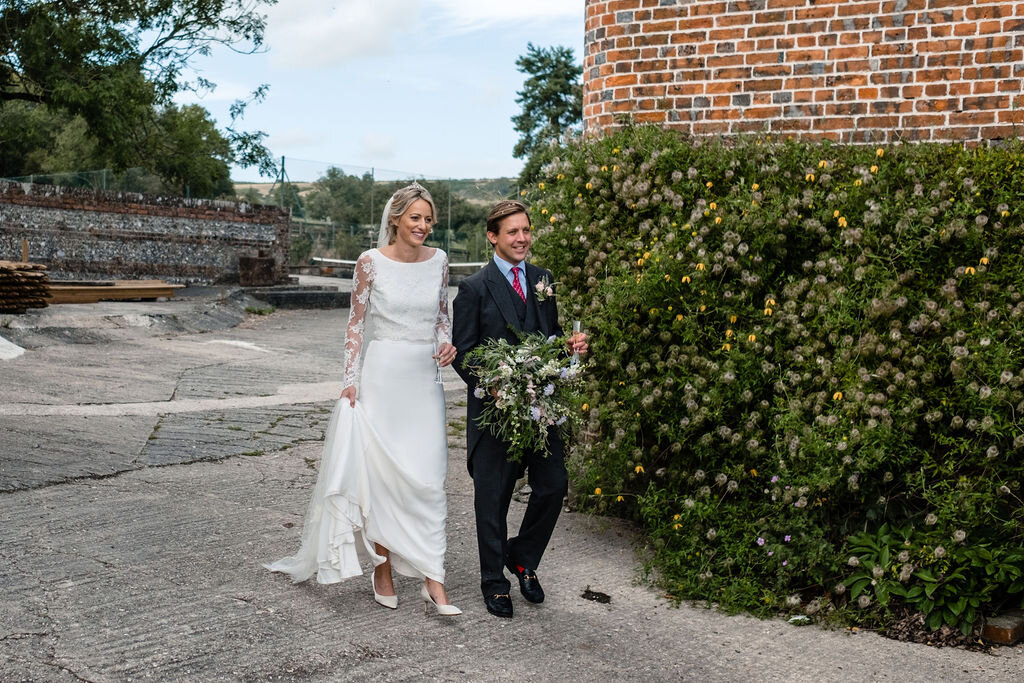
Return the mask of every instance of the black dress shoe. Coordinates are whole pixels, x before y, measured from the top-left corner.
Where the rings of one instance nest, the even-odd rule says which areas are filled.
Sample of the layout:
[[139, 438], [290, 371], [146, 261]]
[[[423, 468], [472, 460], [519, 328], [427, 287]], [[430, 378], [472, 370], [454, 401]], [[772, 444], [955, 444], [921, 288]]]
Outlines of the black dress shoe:
[[535, 572], [518, 566], [514, 562], [509, 562], [506, 566], [518, 579], [521, 592], [525, 599], [530, 602], [537, 604], [543, 602], [545, 595]]
[[488, 612], [498, 617], [509, 618], [513, 618], [513, 606], [509, 594], [496, 594], [489, 596], [485, 596], [484, 600]]

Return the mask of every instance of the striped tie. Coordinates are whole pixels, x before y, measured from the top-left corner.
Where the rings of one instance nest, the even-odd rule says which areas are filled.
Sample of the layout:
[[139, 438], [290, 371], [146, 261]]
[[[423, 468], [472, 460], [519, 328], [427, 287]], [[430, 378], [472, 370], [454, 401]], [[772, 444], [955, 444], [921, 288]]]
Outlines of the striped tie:
[[518, 277], [519, 271], [519, 266], [511, 268], [511, 272], [513, 276], [512, 284], [513, 288], [523, 301], [525, 302], [526, 298]]

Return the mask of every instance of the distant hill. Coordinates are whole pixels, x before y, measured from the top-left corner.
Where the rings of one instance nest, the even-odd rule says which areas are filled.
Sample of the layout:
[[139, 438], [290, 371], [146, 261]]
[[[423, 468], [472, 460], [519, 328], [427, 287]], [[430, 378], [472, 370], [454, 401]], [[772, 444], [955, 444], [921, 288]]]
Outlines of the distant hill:
[[[454, 179], [450, 181], [454, 194], [473, 204], [490, 205], [500, 200], [518, 194], [517, 178], [496, 178], [494, 179]], [[262, 197], [267, 197], [275, 183], [269, 182], [256, 183], [248, 182], [238, 182], [233, 184], [237, 195], [243, 195], [251, 189], [255, 190]], [[301, 194], [308, 192], [313, 186], [313, 182], [292, 182]], [[394, 181], [379, 181], [380, 184], [389, 184]]]

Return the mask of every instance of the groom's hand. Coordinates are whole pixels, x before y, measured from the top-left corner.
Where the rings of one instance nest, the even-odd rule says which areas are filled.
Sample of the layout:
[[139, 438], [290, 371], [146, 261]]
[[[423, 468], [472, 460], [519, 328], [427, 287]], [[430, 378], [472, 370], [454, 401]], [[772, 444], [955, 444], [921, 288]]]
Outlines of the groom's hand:
[[583, 355], [587, 353], [589, 348], [588, 341], [588, 336], [582, 332], [575, 332], [567, 339], [567, 345], [570, 352], [577, 353]]

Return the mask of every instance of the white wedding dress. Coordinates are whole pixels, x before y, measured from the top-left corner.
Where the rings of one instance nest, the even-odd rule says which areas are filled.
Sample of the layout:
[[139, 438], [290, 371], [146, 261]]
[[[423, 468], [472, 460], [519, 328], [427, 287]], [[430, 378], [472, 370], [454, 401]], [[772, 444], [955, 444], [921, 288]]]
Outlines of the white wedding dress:
[[305, 518], [298, 554], [264, 566], [271, 570], [289, 574], [296, 583], [316, 575], [318, 583], [333, 583], [362, 573], [360, 555], [363, 550], [376, 566], [386, 560], [375, 553], [374, 542], [388, 548], [394, 569], [402, 575], [444, 582], [447, 452], [447, 441], [443, 385], [436, 383], [435, 346], [452, 339], [448, 308], [448, 256], [439, 249], [426, 261], [411, 263], [394, 261], [374, 249], [363, 253], [357, 261], [345, 347], [345, 386], [357, 385], [357, 400], [353, 408], [345, 398], [337, 401], [328, 427], [316, 485]]

